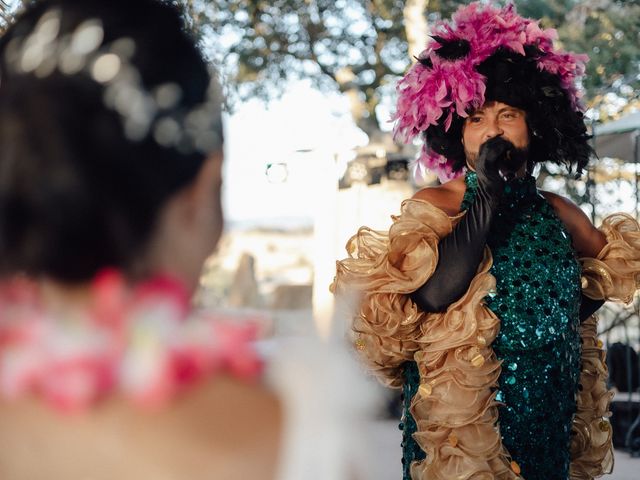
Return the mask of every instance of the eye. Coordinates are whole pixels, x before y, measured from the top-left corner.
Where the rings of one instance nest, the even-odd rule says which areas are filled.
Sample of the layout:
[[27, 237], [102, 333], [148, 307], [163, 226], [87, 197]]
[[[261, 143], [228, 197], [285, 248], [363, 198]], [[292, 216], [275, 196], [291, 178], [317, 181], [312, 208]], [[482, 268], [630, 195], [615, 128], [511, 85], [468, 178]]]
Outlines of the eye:
[[515, 112], [506, 112], [502, 114], [502, 118], [509, 119], [509, 120], [514, 119], [518, 117], [518, 114]]
[[480, 116], [470, 116], [468, 120], [469, 123], [479, 123], [482, 121], [482, 117]]

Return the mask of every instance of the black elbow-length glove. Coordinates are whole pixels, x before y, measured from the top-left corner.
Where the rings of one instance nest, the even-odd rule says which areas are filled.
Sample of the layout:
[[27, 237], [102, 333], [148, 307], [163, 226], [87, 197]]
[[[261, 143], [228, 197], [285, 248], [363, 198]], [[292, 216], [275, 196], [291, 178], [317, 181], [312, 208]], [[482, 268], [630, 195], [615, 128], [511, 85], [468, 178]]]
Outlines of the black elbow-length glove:
[[583, 292], [581, 295], [581, 302], [579, 312], [579, 318], [581, 323], [583, 322], [596, 312], [605, 302], [604, 300], [595, 300], [585, 296]]
[[[494, 137], [482, 145], [476, 166], [478, 181], [478, 189], [475, 201], [450, 235], [443, 239], [438, 245], [439, 261], [434, 273], [424, 285], [409, 295], [422, 311], [437, 312], [443, 311], [452, 303], [462, 296], [475, 275], [483, 254], [495, 209], [499, 202], [503, 191], [505, 182], [498, 171], [506, 164], [507, 153], [514, 147], [511, 143], [500, 137]], [[594, 300], [582, 294], [579, 312], [580, 323], [584, 321], [592, 315], [604, 304], [604, 300]], [[516, 171], [521, 165], [515, 165]]]
[[[443, 311], [466, 292], [483, 257], [483, 253], [496, 208], [500, 201], [504, 189], [505, 181], [500, 174], [500, 169], [506, 167], [509, 153], [515, 148], [513, 144], [501, 137], [493, 137], [482, 145], [476, 163], [478, 186], [476, 197], [466, 214], [447, 237], [441, 240], [438, 246], [439, 259], [434, 273], [424, 285], [409, 295], [423, 312], [439, 312]], [[508, 165], [508, 170], [515, 173], [522, 165]]]

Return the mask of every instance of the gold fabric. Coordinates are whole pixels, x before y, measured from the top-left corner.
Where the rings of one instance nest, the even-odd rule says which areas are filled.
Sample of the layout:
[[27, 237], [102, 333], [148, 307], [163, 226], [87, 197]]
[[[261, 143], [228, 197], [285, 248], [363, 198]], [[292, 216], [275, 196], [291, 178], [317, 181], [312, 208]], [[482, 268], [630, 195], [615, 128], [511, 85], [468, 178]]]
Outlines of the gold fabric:
[[581, 326], [582, 346], [580, 382], [581, 388], [577, 395], [577, 412], [574, 418], [572, 427], [570, 480], [590, 480], [612, 471], [613, 467], [613, 455], [612, 430], [608, 418], [610, 414], [609, 407], [613, 394], [606, 386], [608, 373], [605, 361], [605, 353], [597, 337], [597, 317], [594, 315], [583, 322]]
[[[582, 346], [582, 362], [580, 382], [581, 388], [577, 396], [577, 412], [573, 422], [571, 447], [572, 461], [570, 475], [571, 480], [588, 480], [611, 472], [613, 468], [612, 428], [607, 418], [610, 416], [609, 405], [614, 394], [605, 387], [608, 374], [605, 359], [605, 353], [597, 337], [597, 317], [593, 316], [581, 324]], [[583, 280], [583, 293], [590, 298], [618, 301], [629, 303], [640, 286], [640, 226], [634, 218], [624, 213], [616, 213], [605, 218], [599, 230], [604, 233], [607, 242], [596, 258], [582, 258]]]
[[605, 218], [600, 229], [606, 236], [607, 244], [595, 258], [585, 258], [581, 259], [583, 267], [583, 277], [586, 283], [582, 290], [586, 296], [595, 299], [604, 299], [629, 303], [632, 299], [635, 292], [640, 286], [640, 227], [637, 221], [628, 214], [616, 213]]
[[[421, 313], [407, 294], [416, 290], [433, 274], [438, 261], [437, 243], [449, 233], [464, 213], [451, 218], [428, 202], [412, 199], [404, 201], [388, 232], [379, 232], [363, 227], [347, 244], [348, 258], [337, 263], [337, 273], [331, 288], [336, 293], [359, 291], [362, 296], [359, 310], [354, 319], [355, 345], [374, 374], [390, 387], [400, 387], [403, 382], [401, 367], [404, 362], [414, 360], [418, 365], [421, 381], [418, 393], [412, 400], [411, 411], [417, 423], [416, 441], [427, 454], [426, 460], [412, 463], [411, 474], [414, 480], [455, 479], [519, 479], [519, 469], [502, 444], [497, 424], [498, 416], [497, 405], [492, 390], [497, 384], [501, 369], [491, 345], [499, 330], [500, 320], [485, 305], [483, 299], [495, 286], [495, 279], [489, 272], [492, 262], [490, 251], [486, 248], [484, 259], [466, 294], [443, 313]], [[582, 324], [583, 342], [581, 385], [577, 400], [578, 411], [573, 426], [571, 478], [577, 480], [590, 479], [610, 470], [613, 462], [610, 427], [606, 419], [611, 395], [606, 388], [606, 368], [603, 352], [596, 339], [596, 318], [592, 317]], [[602, 228], [609, 242], [596, 259], [581, 259], [586, 280], [584, 291], [589, 297], [629, 301], [640, 284], [640, 227], [629, 215], [618, 214], [607, 218]]]
[[421, 379], [419, 394], [414, 397], [411, 409], [417, 423], [416, 441], [427, 453], [427, 460], [411, 465], [413, 479], [519, 478], [512, 471], [508, 455], [502, 446], [499, 433], [495, 426], [498, 412], [491, 388], [497, 385], [501, 368], [490, 346], [498, 332], [499, 320], [483, 303], [483, 299], [495, 286], [495, 279], [488, 272], [492, 262], [488, 248], [482, 264], [467, 293], [444, 313], [428, 315], [419, 311], [407, 294], [419, 288], [432, 274], [438, 262], [437, 246], [464, 214], [452, 218], [425, 201], [405, 200], [388, 233], [376, 232], [364, 227], [347, 243], [348, 258], [337, 263], [337, 275], [332, 287], [333, 292], [356, 289], [363, 294], [359, 312], [354, 319], [353, 328], [357, 335], [356, 346], [372, 370], [387, 386], [400, 387], [403, 382], [401, 366], [404, 362], [414, 360], [418, 363]]
[[407, 199], [401, 206], [401, 215], [393, 217], [393, 224], [388, 232], [378, 232], [363, 226], [348, 242], [346, 247], [350, 257], [337, 263], [336, 278], [331, 288], [334, 293], [341, 290], [358, 291], [363, 295], [359, 311], [354, 319], [353, 329], [357, 336], [356, 346], [375, 375], [385, 384], [392, 387], [400, 387], [403, 382], [400, 367], [405, 361], [413, 360], [413, 354], [418, 350], [424, 316], [406, 294], [418, 289], [434, 271], [438, 260], [437, 246], [439, 239], [451, 233], [452, 221], [444, 212], [425, 202]]
[[411, 476], [415, 479], [495, 479], [507, 479], [518, 478], [511, 468], [509, 456], [502, 445], [499, 432], [495, 427], [498, 417], [498, 412], [492, 388], [497, 386], [500, 373], [500, 364], [490, 346], [499, 331], [499, 320], [484, 304], [483, 299], [495, 286], [495, 278], [488, 273], [492, 260], [487, 248], [482, 264], [466, 294], [441, 314], [430, 314], [422, 329], [422, 335], [418, 341], [420, 348], [413, 356], [418, 365], [422, 385], [428, 385], [429, 389], [423, 389], [412, 399], [411, 412], [417, 422], [417, 431], [414, 438], [427, 455], [426, 459], [411, 465]]

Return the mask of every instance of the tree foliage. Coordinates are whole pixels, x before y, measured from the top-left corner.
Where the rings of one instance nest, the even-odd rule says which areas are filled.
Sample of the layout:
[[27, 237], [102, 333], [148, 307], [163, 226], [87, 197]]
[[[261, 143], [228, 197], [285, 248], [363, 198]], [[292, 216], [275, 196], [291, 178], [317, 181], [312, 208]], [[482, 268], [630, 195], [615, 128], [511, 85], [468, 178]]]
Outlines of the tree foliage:
[[4, 30], [10, 23], [13, 17], [14, 13], [18, 7], [22, 2], [15, 0], [0, 0], [0, 32], [4, 31]]
[[[422, 21], [428, 28], [441, 18], [448, 18], [459, 6], [469, 2], [451, 0], [166, 0], [182, 5], [192, 29], [201, 40], [205, 51], [217, 64], [226, 78], [231, 102], [256, 97], [266, 100], [281, 95], [289, 80], [308, 79], [319, 89], [339, 91], [349, 97], [354, 120], [366, 132], [372, 135], [387, 118], [380, 118], [378, 107], [381, 103], [393, 104], [393, 86], [412, 62], [411, 54], [416, 51], [410, 31], [412, 24]], [[640, 105], [640, 1], [604, 0], [514, 0], [521, 15], [541, 19], [543, 26], [557, 28], [562, 45], [568, 50], [588, 53], [591, 58], [584, 83], [587, 103], [596, 118], [603, 121]], [[0, 0], [0, 29], [8, 22], [23, 0]], [[423, 10], [422, 18], [417, 19], [408, 13], [411, 4]]]
[[541, 19], [545, 26], [558, 29], [560, 40], [566, 49], [586, 53], [590, 56], [584, 83], [587, 95], [587, 104], [594, 109], [596, 118], [603, 121], [640, 105], [640, 1], [590, 0], [583, 1], [569, 0], [529, 0], [516, 2], [522, 15]]
[[352, 96], [352, 110], [359, 125], [367, 131], [378, 126], [376, 108], [386, 87], [391, 86], [410, 64], [403, 18], [404, 1], [394, 0], [365, 1], [361, 0], [277, 0], [273, 1], [249, 0], [217, 0], [209, 2], [191, 1], [189, 7], [198, 25], [202, 26], [201, 33], [206, 50], [220, 65], [228, 79], [235, 87], [231, 93], [242, 99], [253, 97], [269, 98], [281, 93], [285, 80], [307, 78], [319, 89], [333, 89]]
[[[205, 49], [220, 66], [231, 85], [231, 98], [244, 99], [252, 97], [271, 98], [282, 93], [287, 80], [307, 78], [318, 88], [338, 90], [350, 96], [354, 118], [360, 127], [370, 134], [386, 118], [378, 118], [377, 107], [383, 101], [392, 102], [394, 84], [411, 63], [406, 33], [407, 21], [404, 8], [409, 2], [394, 0], [186, 0], [195, 27], [202, 36]], [[640, 2], [605, 0], [521, 0], [515, 2], [521, 14], [542, 19], [543, 26], [557, 28], [564, 47], [569, 50], [588, 53], [591, 57], [585, 82], [588, 103], [600, 109], [603, 118], [639, 101], [640, 29]], [[431, 26], [437, 19], [449, 17], [457, 7], [468, 2], [449, 0], [423, 1], [425, 7], [423, 19]]]

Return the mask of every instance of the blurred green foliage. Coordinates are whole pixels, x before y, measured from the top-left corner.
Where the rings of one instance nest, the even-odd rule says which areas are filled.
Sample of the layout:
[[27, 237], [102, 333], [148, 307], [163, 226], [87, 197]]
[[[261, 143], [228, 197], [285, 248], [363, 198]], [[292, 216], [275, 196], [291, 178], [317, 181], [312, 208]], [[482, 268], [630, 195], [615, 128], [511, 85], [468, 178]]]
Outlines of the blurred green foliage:
[[[318, 88], [356, 93], [361, 102], [360, 111], [353, 116], [365, 130], [386, 119], [377, 119], [376, 108], [381, 101], [393, 97], [393, 85], [410, 64], [405, 29], [404, 0], [184, 0], [193, 27], [202, 40], [205, 52], [218, 64], [229, 82], [232, 101], [254, 97], [268, 99], [283, 93], [287, 80], [307, 78]], [[543, 26], [557, 29], [563, 46], [568, 50], [588, 53], [591, 58], [584, 83], [587, 103], [599, 110], [599, 119], [604, 120], [640, 103], [640, 2], [604, 0], [521, 0], [515, 2], [521, 15], [541, 19]], [[430, 27], [439, 19], [449, 17], [459, 6], [468, 2], [445, 0], [427, 1], [424, 16]]]

